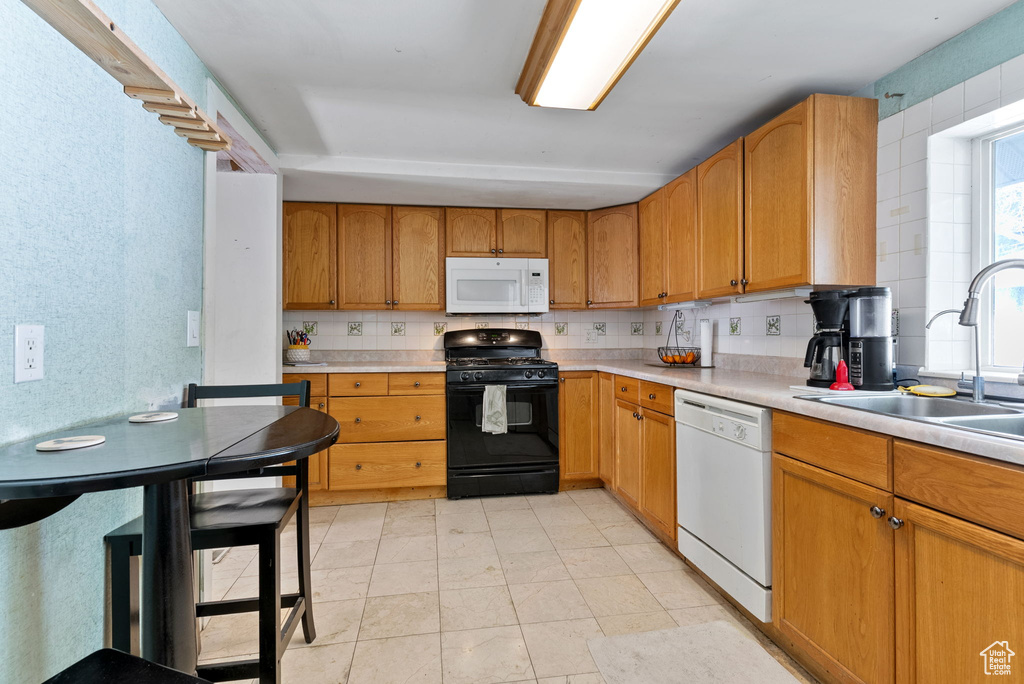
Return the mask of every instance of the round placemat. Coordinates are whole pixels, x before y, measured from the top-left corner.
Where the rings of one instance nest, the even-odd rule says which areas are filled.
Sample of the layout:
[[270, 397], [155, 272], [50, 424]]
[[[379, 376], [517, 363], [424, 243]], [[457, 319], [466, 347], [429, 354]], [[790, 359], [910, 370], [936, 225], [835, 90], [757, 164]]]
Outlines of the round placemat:
[[105, 437], [100, 435], [83, 435], [77, 436], [53, 439], [36, 444], [36, 450], [41, 451], [57, 451], [70, 450], [97, 445], [105, 442]]
[[148, 412], [131, 416], [128, 420], [133, 423], [144, 423], [161, 422], [176, 419], [179, 415], [175, 412]]

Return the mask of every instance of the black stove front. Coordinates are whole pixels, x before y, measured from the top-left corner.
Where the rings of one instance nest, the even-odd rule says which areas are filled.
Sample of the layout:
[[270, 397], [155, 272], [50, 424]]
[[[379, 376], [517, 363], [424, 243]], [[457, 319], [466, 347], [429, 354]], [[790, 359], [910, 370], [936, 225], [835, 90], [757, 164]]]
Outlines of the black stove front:
[[[536, 331], [484, 329], [446, 333], [448, 445], [448, 498], [526, 493], [555, 493], [558, 489], [558, 365], [540, 358], [541, 337]], [[505, 385], [508, 433], [492, 434], [482, 431], [483, 397], [486, 385]]]

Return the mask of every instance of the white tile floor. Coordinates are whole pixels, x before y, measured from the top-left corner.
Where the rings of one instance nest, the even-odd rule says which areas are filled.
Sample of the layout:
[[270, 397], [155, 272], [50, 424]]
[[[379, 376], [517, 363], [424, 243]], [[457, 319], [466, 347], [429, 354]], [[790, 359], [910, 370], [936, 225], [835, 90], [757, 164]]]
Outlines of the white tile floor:
[[[482, 684], [491, 682], [604, 683], [586, 645], [589, 638], [672, 628], [723, 619], [738, 625], [803, 682], [814, 681], [653, 536], [602, 489], [537, 496], [363, 504], [311, 509], [313, 606], [318, 638], [309, 646], [298, 629], [283, 660], [284, 684], [371, 684], [397, 682], [443, 682], [447, 684]], [[212, 618], [202, 633], [201, 662], [252, 655], [257, 651], [255, 614]], [[255, 547], [233, 548], [214, 568], [214, 598], [256, 595]], [[295, 591], [294, 529], [282, 539], [283, 591]]]

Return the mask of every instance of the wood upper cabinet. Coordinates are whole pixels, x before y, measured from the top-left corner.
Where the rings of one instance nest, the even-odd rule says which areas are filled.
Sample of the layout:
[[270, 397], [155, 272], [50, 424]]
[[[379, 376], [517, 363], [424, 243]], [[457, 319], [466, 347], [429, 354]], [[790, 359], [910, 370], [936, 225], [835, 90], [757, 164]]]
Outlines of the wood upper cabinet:
[[597, 414], [599, 397], [598, 392], [598, 373], [591, 371], [559, 372], [559, 441], [560, 479], [568, 481], [594, 479], [599, 478], [598, 463], [598, 427]]
[[657, 527], [669, 538], [675, 540], [677, 535], [676, 514], [676, 458], [674, 436], [675, 422], [672, 416], [641, 408], [640, 413], [642, 455], [641, 462], [641, 479], [640, 512], [646, 519]]
[[667, 238], [665, 188], [661, 188], [638, 203], [639, 260], [640, 266], [639, 297], [641, 306], [660, 304], [667, 294]]
[[549, 305], [551, 309], [582, 309], [586, 307], [587, 292], [586, 241], [586, 214], [581, 211], [547, 211], [547, 230], [549, 269]]
[[487, 257], [497, 254], [497, 213], [495, 209], [480, 208], [450, 207], [445, 210], [446, 254], [450, 257]]
[[639, 507], [641, 487], [641, 430], [637, 406], [616, 398], [614, 406], [614, 418], [615, 472], [616, 490], [634, 509]]
[[283, 309], [337, 309], [337, 213], [335, 204], [294, 202], [285, 202], [283, 206]]
[[[773, 624], [839, 682], [879, 684], [893, 683], [895, 670], [894, 583], [894, 534], [886, 519], [894, 507], [892, 494], [776, 454], [773, 458], [772, 486]], [[966, 681], [941, 677], [917, 681]]]
[[744, 242], [743, 209], [743, 141], [742, 137], [697, 166], [697, 296], [702, 299], [743, 293], [743, 246]]
[[445, 238], [443, 227], [443, 209], [430, 207], [396, 207], [392, 207], [393, 309], [402, 310], [443, 311], [446, 305], [444, 264]]
[[371, 310], [388, 308], [392, 296], [392, 228], [391, 207], [379, 205], [338, 204], [337, 209], [339, 309]]
[[744, 147], [745, 291], [752, 292], [806, 285], [866, 285], [875, 283], [875, 261], [877, 100], [816, 94], [780, 115], [746, 137]]
[[499, 209], [498, 214], [496, 242], [498, 253], [506, 257], [519, 258], [547, 258], [547, 212], [543, 210], [519, 209]]
[[617, 308], [638, 306], [638, 283], [639, 271], [638, 258], [637, 203], [588, 212], [587, 221], [588, 275], [588, 308]]
[[598, 380], [599, 442], [598, 454], [599, 460], [599, 475], [607, 487], [615, 489], [614, 465], [615, 457], [614, 425], [615, 421], [615, 400], [614, 377], [611, 373], [600, 372]]
[[1021, 645], [1024, 638], [1024, 542], [924, 507], [897, 499], [894, 514], [904, 525], [896, 533], [896, 615], [897, 683], [902, 684], [939, 682], [976, 683], [992, 681], [989, 677], [1001, 673], [987, 669], [988, 660], [983, 653], [990, 645], [999, 650], [1002, 641], [1019, 655], [1010, 660], [1011, 671], [1019, 676]]
[[697, 300], [696, 285], [696, 262], [698, 245], [696, 232], [697, 222], [697, 169], [694, 168], [664, 186], [666, 241], [666, 295], [663, 299], [663, 303], [672, 303]]

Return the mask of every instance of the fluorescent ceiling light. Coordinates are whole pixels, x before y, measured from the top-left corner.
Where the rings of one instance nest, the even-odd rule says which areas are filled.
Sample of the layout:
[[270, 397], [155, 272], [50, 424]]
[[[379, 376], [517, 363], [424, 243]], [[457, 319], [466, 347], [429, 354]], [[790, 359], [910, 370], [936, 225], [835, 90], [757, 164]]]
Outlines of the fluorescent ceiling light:
[[528, 104], [545, 107], [591, 110], [597, 107], [662, 24], [679, 0], [549, 0], [522, 73], [516, 91]]

